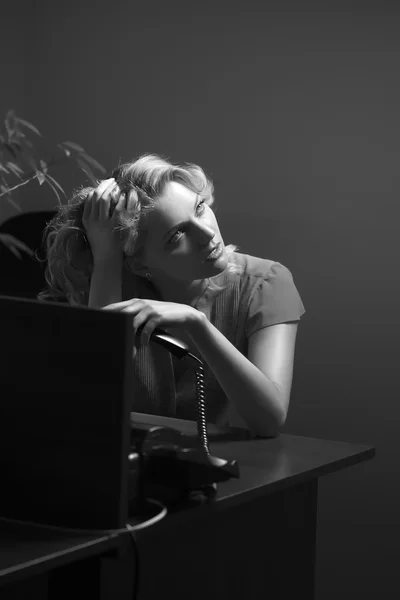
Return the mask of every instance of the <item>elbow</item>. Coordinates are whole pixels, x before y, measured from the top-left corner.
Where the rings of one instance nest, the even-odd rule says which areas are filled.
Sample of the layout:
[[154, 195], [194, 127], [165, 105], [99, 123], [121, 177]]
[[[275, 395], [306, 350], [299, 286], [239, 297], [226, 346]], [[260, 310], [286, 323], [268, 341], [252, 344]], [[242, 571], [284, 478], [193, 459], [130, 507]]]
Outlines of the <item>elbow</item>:
[[287, 417], [287, 410], [288, 409], [282, 408], [278, 420], [278, 432], [285, 425]]
[[287, 411], [283, 410], [272, 418], [271, 419], [271, 415], [268, 415], [268, 419], [266, 423], [260, 424], [253, 428], [251, 432], [254, 437], [273, 438], [278, 437], [281, 430], [285, 424], [287, 415]]
[[271, 406], [265, 416], [265, 420], [259, 422], [256, 426], [257, 431], [254, 435], [262, 437], [277, 438], [286, 421], [288, 409], [289, 399], [287, 399], [283, 396], [281, 387], [278, 384], [274, 383], [275, 389], [277, 390], [277, 394], [274, 399], [273, 407]]
[[279, 436], [280, 431], [280, 427], [271, 426], [269, 426], [265, 428], [259, 428], [255, 431], [251, 432], [253, 437], [271, 438], [275, 438]]

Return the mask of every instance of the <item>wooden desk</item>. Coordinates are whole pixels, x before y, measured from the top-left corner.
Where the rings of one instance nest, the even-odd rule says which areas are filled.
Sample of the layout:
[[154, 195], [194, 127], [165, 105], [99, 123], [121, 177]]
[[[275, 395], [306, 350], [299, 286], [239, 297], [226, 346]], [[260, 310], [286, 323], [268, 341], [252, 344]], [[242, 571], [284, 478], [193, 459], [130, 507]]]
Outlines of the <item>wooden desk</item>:
[[[152, 527], [134, 532], [139, 559], [139, 600], [155, 600], [166, 597], [176, 600], [235, 599], [258, 600], [263, 597], [291, 599], [298, 596], [311, 600], [314, 596], [314, 590], [318, 478], [372, 458], [376, 452], [373, 447], [282, 434], [276, 439], [210, 443], [210, 452], [216, 456], [238, 460], [241, 477], [219, 484], [216, 499], [210, 504], [180, 511], [167, 517]], [[86, 600], [132, 598], [132, 585], [135, 577], [132, 541], [128, 532], [110, 535], [86, 535], [59, 533], [0, 522], [0, 600], [34, 598], [68, 599], [83, 591]], [[33, 595], [33, 580], [35, 576], [41, 591]], [[132, 517], [129, 522], [133, 526], [141, 520]]]

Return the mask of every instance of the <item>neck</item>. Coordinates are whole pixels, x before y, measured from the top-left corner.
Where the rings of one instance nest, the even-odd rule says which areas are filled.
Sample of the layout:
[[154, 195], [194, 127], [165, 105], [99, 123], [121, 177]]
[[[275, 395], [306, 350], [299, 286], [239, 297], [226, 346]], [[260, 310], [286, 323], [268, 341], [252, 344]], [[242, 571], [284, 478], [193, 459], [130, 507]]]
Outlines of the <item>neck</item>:
[[205, 279], [195, 280], [187, 284], [174, 284], [173, 286], [165, 284], [152, 280], [152, 283], [159, 293], [163, 301], [168, 302], [173, 302], [192, 305], [197, 301], [207, 288], [209, 284], [209, 278]]

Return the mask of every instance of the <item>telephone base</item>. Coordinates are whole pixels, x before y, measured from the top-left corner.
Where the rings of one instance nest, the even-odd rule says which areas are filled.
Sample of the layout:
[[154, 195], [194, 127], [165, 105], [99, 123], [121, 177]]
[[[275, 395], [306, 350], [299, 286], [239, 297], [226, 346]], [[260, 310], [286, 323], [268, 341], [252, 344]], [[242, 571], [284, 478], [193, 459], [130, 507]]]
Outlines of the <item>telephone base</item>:
[[146, 507], [146, 499], [150, 498], [156, 500], [167, 507], [169, 513], [173, 513], [197, 506], [212, 502], [215, 498], [217, 494], [217, 484], [203, 485], [196, 489], [182, 488], [171, 486], [163, 485], [154, 481], [147, 481], [144, 486], [142, 495], [131, 501], [128, 510], [128, 517], [132, 517], [138, 514], [143, 514], [143, 511]]
[[137, 423], [131, 427], [131, 451], [129, 457], [130, 466], [129, 489], [129, 505], [131, 514], [140, 512], [140, 508], [146, 498], [150, 497], [163, 503], [171, 510], [176, 510], [212, 501], [216, 496], [216, 482], [240, 477], [238, 463], [234, 460], [230, 461], [207, 454], [197, 438], [186, 434], [171, 427], [160, 426], [143, 423]]

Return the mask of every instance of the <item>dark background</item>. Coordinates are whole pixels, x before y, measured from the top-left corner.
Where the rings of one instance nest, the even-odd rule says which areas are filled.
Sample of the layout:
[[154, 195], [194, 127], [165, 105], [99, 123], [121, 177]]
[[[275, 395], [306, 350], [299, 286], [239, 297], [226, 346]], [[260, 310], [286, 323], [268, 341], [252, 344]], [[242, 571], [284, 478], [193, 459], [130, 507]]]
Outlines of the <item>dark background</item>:
[[[155, 1], [73, 2], [42, 0], [36, 4], [22, 1], [4, 2], [0, 24], [1, 85], [0, 114], [12, 107], [24, 118], [33, 122], [51, 142], [76, 141], [108, 168], [145, 152], [161, 153], [173, 160], [199, 163], [215, 181], [218, 220], [225, 243], [238, 243], [242, 252], [279, 261], [290, 269], [307, 310], [299, 325], [291, 407], [284, 431], [291, 434], [374, 445], [377, 458], [320, 480], [317, 562], [317, 600], [396, 598], [400, 595], [397, 569], [400, 503], [398, 425], [400, 416], [398, 387], [399, 283], [399, 257], [400, 9], [392, 2], [258, 2], [250, 0], [244, 3]], [[54, 209], [55, 196], [35, 183], [16, 195], [25, 211]], [[86, 180], [72, 165], [53, 173], [68, 191]], [[14, 208], [0, 199], [0, 223], [17, 214]]]

